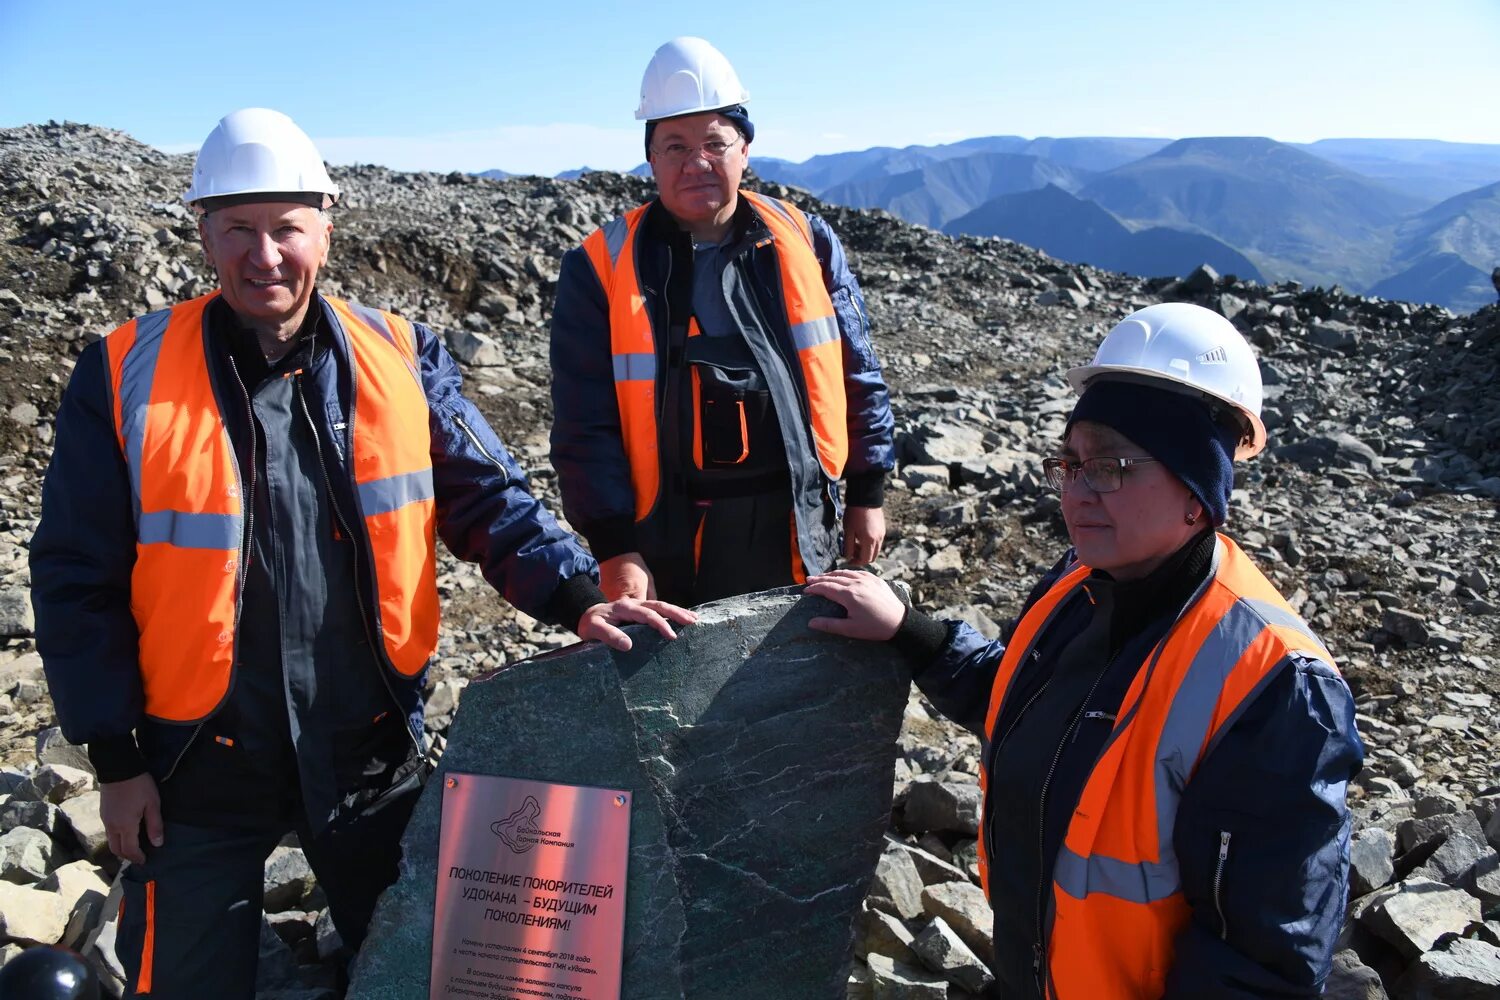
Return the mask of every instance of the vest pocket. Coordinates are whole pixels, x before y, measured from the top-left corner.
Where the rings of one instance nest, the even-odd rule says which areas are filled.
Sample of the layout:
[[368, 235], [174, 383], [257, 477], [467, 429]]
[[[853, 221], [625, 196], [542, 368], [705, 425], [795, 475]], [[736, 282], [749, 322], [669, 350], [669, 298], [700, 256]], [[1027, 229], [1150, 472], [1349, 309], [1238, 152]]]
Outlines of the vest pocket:
[[735, 466], [744, 463], [752, 455], [751, 426], [759, 427], [769, 406], [769, 392], [753, 387], [758, 380], [758, 373], [727, 370], [707, 365], [694, 365], [694, 375], [699, 383], [700, 408], [698, 416], [702, 441], [703, 468], [708, 469], [718, 466]]
[[784, 450], [769, 386], [741, 337], [711, 337], [702, 335], [688, 339], [685, 359], [690, 370], [692, 382], [692, 419], [695, 437], [693, 452], [697, 469], [710, 475], [750, 474], [785, 465]]

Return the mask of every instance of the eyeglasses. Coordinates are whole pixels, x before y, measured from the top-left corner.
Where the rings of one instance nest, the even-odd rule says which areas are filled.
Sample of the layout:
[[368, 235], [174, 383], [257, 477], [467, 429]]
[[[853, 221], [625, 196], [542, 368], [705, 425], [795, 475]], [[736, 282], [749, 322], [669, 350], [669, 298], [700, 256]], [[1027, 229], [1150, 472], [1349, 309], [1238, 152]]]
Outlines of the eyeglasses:
[[695, 145], [673, 143], [653, 150], [654, 154], [673, 166], [679, 166], [693, 159], [701, 158], [712, 163], [720, 161], [742, 140], [742, 135], [730, 141], [711, 140]]
[[1062, 493], [1068, 485], [1075, 481], [1080, 472], [1088, 488], [1097, 493], [1109, 493], [1120, 489], [1123, 484], [1124, 470], [1133, 466], [1159, 462], [1153, 458], [1096, 457], [1076, 463], [1060, 457], [1045, 458], [1042, 465], [1047, 484], [1054, 490]]

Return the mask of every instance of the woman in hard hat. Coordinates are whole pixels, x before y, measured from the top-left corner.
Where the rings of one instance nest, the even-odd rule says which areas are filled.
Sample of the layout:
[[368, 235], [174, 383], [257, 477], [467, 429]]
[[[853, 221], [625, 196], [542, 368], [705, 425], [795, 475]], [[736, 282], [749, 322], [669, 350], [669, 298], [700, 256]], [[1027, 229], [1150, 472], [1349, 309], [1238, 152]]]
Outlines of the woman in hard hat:
[[1350, 693], [1323, 645], [1230, 537], [1214, 532], [1227, 521], [1234, 461], [1264, 448], [1259, 368], [1249, 346], [1227, 320], [1198, 306], [1166, 303], [1135, 312], [1107, 334], [1092, 364], [1068, 373], [1079, 397], [1057, 452], [1042, 463], [1050, 486], [1059, 491], [1072, 548], [1034, 590], [1002, 639], [987, 643], [963, 622], [938, 622], [903, 606], [886, 584], [867, 573], [843, 570], [813, 578], [806, 589], [846, 607], [848, 617], [814, 619], [812, 626], [848, 636], [896, 642], [917, 663], [916, 682], [941, 711], [981, 735], [983, 806], [979, 835], [981, 881], [995, 913], [993, 969], [1004, 997], [1100, 998], [1317, 995], [1328, 972], [1346, 900], [1349, 826], [1344, 789], [1363, 761]]

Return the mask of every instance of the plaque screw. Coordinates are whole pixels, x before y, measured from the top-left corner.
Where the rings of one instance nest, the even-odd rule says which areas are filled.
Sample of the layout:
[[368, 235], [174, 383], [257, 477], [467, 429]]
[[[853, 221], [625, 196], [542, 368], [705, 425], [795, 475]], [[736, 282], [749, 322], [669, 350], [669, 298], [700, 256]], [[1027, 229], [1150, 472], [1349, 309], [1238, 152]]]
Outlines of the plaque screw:
[[451, 788], [456, 787], [457, 783], [456, 779], [451, 776], [447, 778], [445, 783], [446, 787]]
[[623, 807], [627, 802], [627, 797], [622, 794], [615, 796], [614, 803], [616, 807]]

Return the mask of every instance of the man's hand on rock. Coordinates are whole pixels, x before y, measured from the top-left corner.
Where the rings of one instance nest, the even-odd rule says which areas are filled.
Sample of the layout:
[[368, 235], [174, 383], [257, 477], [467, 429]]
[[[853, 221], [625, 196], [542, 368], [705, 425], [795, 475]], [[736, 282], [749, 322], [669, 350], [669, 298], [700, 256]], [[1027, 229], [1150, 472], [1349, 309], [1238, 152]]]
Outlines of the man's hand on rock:
[[139, 839], [143, 822], [147, 839], [156, 848], [165, 843], [159, 796], [155, 781], [149, 773], [143, 773], [132, 778], [114, 782], [105, 782], [100, 784], [100, 815], [107, 834], [109, 850], [119, 858], [138, 864], [145, 863], [145, 855]]
[[671, 623], [692, 624], [698, 620], [694, 612], [662, 601], [625, 597], [606, 603], [596, 604], [588, 609], [580, 619], [577, 632], [581, 638], [598, 640], [619, 651], [629, 651], [632, 647], [632, 640], [616, 625], [633, 623], [648, 624], [669, 639], [677, 638]]

